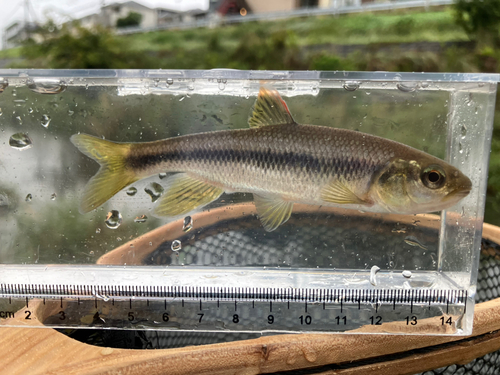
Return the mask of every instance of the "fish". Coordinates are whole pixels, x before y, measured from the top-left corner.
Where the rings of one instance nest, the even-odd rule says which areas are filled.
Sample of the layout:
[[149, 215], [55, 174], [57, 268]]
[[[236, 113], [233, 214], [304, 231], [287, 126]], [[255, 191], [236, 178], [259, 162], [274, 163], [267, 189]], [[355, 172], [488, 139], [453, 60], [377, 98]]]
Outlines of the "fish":
[[275, 89], [262, 86], [250, 115], [247, 128], [199, 133], [140, 143], [118, 143], [85, 134], [75, 134], [69, 139], [82, 153], [101, 164], [97, 174], [91, 178], [84, 189], [79, 209], [83, 215], [101, 206], [118, 192], [137, 181], [161, 173], [174, 173], [166, 181], [165, 191], [155, 209], [155, 216], [178, 217], [199, 209], [216, 200], [224, 193], [244, 192], [253, 194], [257, 213], [265, 230], [274, 231], [289, 219], [295, 203], [322, 206], [335, 206], [367, 212], [413, 214], [440, 211], [453, 205], [468, 195], [472, 185], [470, 179], [459, 170], [439, 158], [398, 142], [361, 132], [325, 126], [298, 124], [293, 118], [286, 103]]

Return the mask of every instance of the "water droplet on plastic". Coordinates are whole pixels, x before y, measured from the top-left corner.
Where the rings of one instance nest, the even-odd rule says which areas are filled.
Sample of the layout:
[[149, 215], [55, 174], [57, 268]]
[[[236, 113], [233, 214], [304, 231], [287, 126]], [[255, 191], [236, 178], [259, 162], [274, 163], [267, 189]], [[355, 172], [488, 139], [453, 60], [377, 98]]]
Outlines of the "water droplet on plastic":
[[90, 251], [89, 254], [91, 256], [95, 255], [94, 254], [94, 251]]
[[6, 195], [0, 194], [0, 206], [9, 206], [9, 200], [7, 196]]
[[225, 89], [227, 81], [226, 79], [217, 79], [218, 85], [219, 90], [223, 91]]
[[465, 139], [467, 133], [467, 129], [465, 125], [462, 125], [461, 130], [461, 138], [464, 139]]
[[51, 194], [51, 198], [49, 199], [54, 200], [55, 200], [57, 196], [56, 193], [52, 193], [54, 194]]
[[23, 124], [22, 119], [20, 116], [17, 116], [16, 118], [18, 121], [20, 126], [21, 125]]
[[32, 91], [41, 94], [58, 94], [66, 90], [67, 86], [65, 82], [58, 80], [42, 79], [44, 80], [36, 80], [30, 79], [27, 83], [28, 88]]
[[459, 142], [459, 153], [462, 154], [463, 152], [463, 147], [461, 142]]
[[137, 189], [134, 187], [129, 187], [131, 188], [127, 189], [126, 194], [130, 196], [134, 196], [137, 192]]
[[343, 84], [343, 88], [348, 91], [353, 91], [357, 90], [360, 86], [360, 83], [356, 81], [347, 81]]
[[32, 194], [27, 194], [26, 198], [25, 199], [26, 202], [31, 202], [33, 197], [32, 198]]
[[113, 210], [109, 211], [106, 217], [105, 223], [108, 228], [112, 229], [116, 229], [121, 225], [122, 221], [122, 216], [120, 212], [116, 210]]
[[101, 233], [101, 229], [100, 228], [96, 228], [96, 234], [97, 234]]
[[3, 112], [1, 108], [0, 109], [0, 116], [2, 116]]
[[1, 79], [0, 77], [0, 93], [2, 93], [8, 86], [8, 81], [5, 79]]
[[160, 197], [162, 194], [164, 190], [162, 186], [160, 184], [153, 182], [147, 187], [143, 190], [151, 197], [152, 201], [152, 202], [156, 202]]
[[146, 215], [140, 215], [142, 216], [137, 216], [134, 220], [134, 222], [138, 223], [142, 223], [146, 222], [148, 218], [147, 217]]
[[33, 108], [30, 107], [28, 110], [28, 113], [32, 114], [34, 112]]
[[411, 278], [412, 276], [412, 272], [408, 270], [404, 270], [402, 273], [402, 276], [405, 278]]
[[413, 92], [417, 90], [418, 86], [418, 84], [416, 83], [397, 83], [397, 85], [396, 85], [399, 90], [403, 92]]
[[379, 271], [380, 269], [381, 268], [375, 265], [371, 267], [370, 274], [370, 282], [373, 286], [377, 286], [376, 275]]
[[181, 251], [182, 247], [181, 241], [177, 240], [174, 240], [171, 245], [171, 250], [175, 252]]
[[48, 115], [44, 114], [43, 116], [42, 114], [41, 125], [46, 128], [49, 126], [51, 119]]
[[184, 218], [183, 225], [182, 231], [186, 232], [190, 231], [193, 227], [193, 220], [191, 216], [187, 216]]
[[159, 178], [162, 179], [166, 178], [167, 177], [167, 173], [159, 173]]
[[173, 83], [174, 82], [172, 78], [167, 78], [166, 82], [168, 86], [169, 85], [172, 85]]
[[29, 136], [25, 133], [16, 133], [11, 136], [9, 140], [9, 145], [12, 147], [17, 149], [21, 151], [24, 150], [31, 148], [33, 145], [33, 143]]

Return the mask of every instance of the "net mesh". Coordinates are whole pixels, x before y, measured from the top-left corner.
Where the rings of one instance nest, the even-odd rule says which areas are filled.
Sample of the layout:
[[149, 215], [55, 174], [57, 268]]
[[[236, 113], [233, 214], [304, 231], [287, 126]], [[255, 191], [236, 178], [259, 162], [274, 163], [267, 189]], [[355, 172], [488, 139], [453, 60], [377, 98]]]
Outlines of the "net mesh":
[[[209, 344], [251, 339], [261, 337], [261, 333], [205, 332], [136, 331], [106, 330], [102, 331], [82, 330], [60, 330], [71, 337], [89, 344], [119, 348], [152, 349], [178, 348], [188, 346]], [[500, 295], [500, 245], [484, 239], [482, 245], [476, 299], [476, 303], [484, 302], [496, 298]], [[193, 248], [205, 249], [206, 255], [193, 253], [192, 256], [201, 258], [192, 262], [202, 264], [211, 257], [218, 254], [210, 254], [212, 249], [216, 249], [225, 245], [227, 259], [223, 260], [223, 263], [232, 264], [234, 257], [243, 257], [246, 251], [249, 264], [272, 261], [272, 259], [258, 259], [263, 250], [255, 252], [250, 241], [244, 241], [253, 237], [239, 234], [238, 241], [228, 241], [215, 232], [213, 236], [209, 236], [201, 243], [196, 243]], [[445, 375], [500, 374], [500, 350], [476, 359], [465, 365], [452, 365], [418, 374], [421, 375]], [[166, 252], [159, 249], [149, 260], [149, 264], [172, 264], [176, 261]], [[268, 257], [272, 258], [275, 254], [270, 250]], [[231, 255], [231, 247], [229, 243], [233, 244], [234, 252]], [[298, 240], [304, 240], [304, 236], [298, 236]], [[226, 243], [214, 243], [222, 241]], [[189, 256], [190, 251], [186, 249]]]

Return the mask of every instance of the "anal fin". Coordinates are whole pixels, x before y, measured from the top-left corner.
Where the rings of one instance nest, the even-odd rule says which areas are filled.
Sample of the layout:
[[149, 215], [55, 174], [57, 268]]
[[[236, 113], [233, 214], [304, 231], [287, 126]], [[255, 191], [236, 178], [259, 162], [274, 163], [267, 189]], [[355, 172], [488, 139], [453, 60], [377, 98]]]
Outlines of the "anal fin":
[[195, 177], [190, 176], [185, 173], [178, 173], [169, 179], [169, 185], [165, 190], [165, 192], [155, 210], [155, 214], [162, 216], [169, 216], [171, 217], [185, 214], [199, 207], [202, 207], [217, 199], [223, 193], [223, 189], [207, 183]]
[[273, 198], [254, 194], [254, 200], [257, 212], [263, 225], [265, 230], [269, 232], [273, 231], [290, 218], [293, 207], [293, 202], [285, 201], [278, 198]]
[[366, 205], [370, 205], [369, 203], [360, 198], [351, 190], [347, 187], [345, 183], [339, 180], [336, 180], [325, 186], [321, 191], [321, 199], [327, 202], [337, 204], [351, 204]]

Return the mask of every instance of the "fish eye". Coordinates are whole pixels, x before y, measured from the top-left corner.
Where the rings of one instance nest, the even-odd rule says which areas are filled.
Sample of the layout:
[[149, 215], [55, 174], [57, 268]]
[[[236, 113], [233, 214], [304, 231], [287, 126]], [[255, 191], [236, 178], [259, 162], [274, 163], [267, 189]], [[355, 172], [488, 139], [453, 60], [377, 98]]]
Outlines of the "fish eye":
[[428, 166], [424, 171], [421, 176], [422, 181], [425, 186], [431, 189], [437, 189], [443, 186], [446, 180], [444, 171], [437, 166]]

